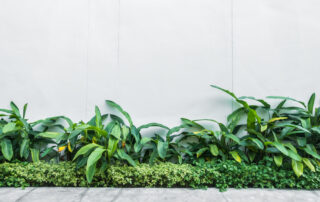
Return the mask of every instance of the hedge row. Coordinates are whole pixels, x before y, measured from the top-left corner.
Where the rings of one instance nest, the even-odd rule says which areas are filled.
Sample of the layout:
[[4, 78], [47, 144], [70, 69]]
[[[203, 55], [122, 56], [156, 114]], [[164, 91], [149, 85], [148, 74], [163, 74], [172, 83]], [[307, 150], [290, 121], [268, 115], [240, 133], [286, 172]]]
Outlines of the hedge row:
[[112, 165], [103, 173], [97, 172], [93, 179], [92, 183], [88, 184], [85, 175], [84, 169], [76, 169], [76, 164], [69, 162], [62, 162], [57, 164], [41, 162], [35, 163], [28, 163], [24, 162], [14, 163], [6, 163], [0, 164], [0, 187], [54, 186], [61, 187], [164, 187], [187, 187], [198, 188], [215, 187], [224, 190], [228, 188], [247, 188], [251, 187], [258, 188], [283, 188], [306, 189], [320, 189], [320, 167], [316, 166], [316, 172], [312, 172], [305, 170], [304, 174], [298, 178], [290, 168], [279, 168], [272, 166], [271, 161], [266, 161], [260, 164], [251, 164], [239, 163], [232, 161], [214, 161], [216, 162], [204, 163], [195, 165], [185, 164], [160, 163], [152, 166], [148, 164], [140, 164], [135, 167], [123, 165]]

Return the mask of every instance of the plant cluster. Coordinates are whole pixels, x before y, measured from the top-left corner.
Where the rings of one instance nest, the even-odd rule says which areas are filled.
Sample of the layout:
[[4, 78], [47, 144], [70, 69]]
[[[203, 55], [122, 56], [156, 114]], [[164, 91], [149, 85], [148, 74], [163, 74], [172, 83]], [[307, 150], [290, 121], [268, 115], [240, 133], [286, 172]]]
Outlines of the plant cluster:
[[[173, 128], [157, 123], [151, 123], [136, 127], [129, 114], [121, 107], [113, 101], [107, 100], [106, 104], [119, 111], [121, 116], [109, 113], [102, 114], [98, 106], [95, 107], [95, 116], [87, 122], [74, 123], [71, 119], [64, 116], [52, 117], [30, 123], [26, 118], [27, 104], [23, 106], [22, 114], [17, 106], [12, 101], [10, 105], [11, 109], [0, 109], [2, 118], [0, 122], [0, 144], [1, 150], [0, 161], [29, 161], [37, 162], [41, 160], [54, 161], [74, 161], [77, 169], [86, 167], [86, 179], [90, 184], [96, 175], [111, 171], [111, 165], [119, 164], [128, 164], [136, 168], [127, 168], [138, 170], [141, 163], [156, 164], [163, 162], [170, 162], [178, 164], [193, 164], [201, 162], [214, 162], [218, 160], [225, 162], [232, 159], [241, 166], [243, 161], [247, 164], [258, 164], [268, 158], [272, 158], [275, 166], [291, 167], [297, 177], [301, 177], [306, 166], [311, 172], [316, 172], [316, 165], [319, 164], [320, 157], [318, 153], [320, 140], [320, 108], [315, 106], [315, 93], [311, 96], [307, 104], [289, 97], [270, 96], [269, 99], [280, 99], [279, 103], [274, 107], [265, 100], [252, 97], [238, 97], [233, 93], [217, 86], [211, 86], [226, 93], [232, 97], [239, 107], [228, 116], [226, 124], [210, 119], [190, 120], [186, 118], [181, 118], [181, 124]], [[142, 135], [142, 130], [151, 127], [157, 127], [162, 129], [162, 134], [155, 133], [147, 138]], [[214, 123], [215, 130], [209, 129], [202, 124], [204, 122]], [[258, 103], [250, 105], [248, 100]], [[169, 182], [165, 186], [172, 186]]]
[[0, 164], [0, 187], [26, 187], [31, 186], [35, 187], [42, 186], [75, 187], [162, 187], [181, 187], [200, 188], [215, 187], [223, 191], [229, 188], [259, 188], [300, 189], [307, 189], [311, 190], [320, 188], [320, 166], [315, 166], [316, 172], [307, 169], [300, 178], [296, 177], [294, 172], [283, 167], [278, 167], [272, 163], [272, 159], [267, 158], [258, 164], [254, 163], [238, 163], [232, 160], [216, 160], [209, 162], [198, 162], [194, 165], [188, 164], [175, 164], [168, 162], [164, 162], [153, 165], [143, 163], [135, 166], [121, 165], [117, 163], [112, 165], [103, 173], [97, 173], [93, 178], [90, 184], [86, 181], [84, 168], [78, 169], [75, 163], [68, 161], [67, 162], [53, 163], [41, 161], [36, 163], [23, 162], [15, 163], [6, 163]]

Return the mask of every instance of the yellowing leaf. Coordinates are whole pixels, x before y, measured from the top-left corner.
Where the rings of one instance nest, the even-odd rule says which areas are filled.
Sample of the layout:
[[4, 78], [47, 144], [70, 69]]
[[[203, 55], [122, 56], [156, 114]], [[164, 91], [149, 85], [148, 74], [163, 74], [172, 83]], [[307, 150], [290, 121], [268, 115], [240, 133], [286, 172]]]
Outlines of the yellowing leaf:
[[97, 142], [95, 137], [92, 138], [92, 143], [97, 143]]
[[280, 120], [284, 120], [289, 118], [287, 117], [275, 117], [277, 118], [273, 118], [268, 121], [268, 123], [270, 123]]
[[72, 150], [70, 142], [68, 142], [68, 149], [71, 153], [72, 151]]
[[66, 149], [67, 146], [62, 146], [58, 148], [58, 152], [61, 152]]
[[306, 166], [313, 172], [315, 172], [315, 168], [308, 158], [302, 158], [303, 161]]
[[236, 151], [233, 151], [229, 152], [232, 156], [237, 162], [241, 163], [241, 158], [237, 152]]
[[274, 160], [277, 166], [280, 167], [282, 165], [283, 157], [280, 155], [276, 156], [274, 156]]
[[261, 126], [261, 132], [263, 132], [267, 130], [268, 126], [269, 125], [263, 125], [265, 126]]
[[292, 166], [294, 173], [298, 176], [296, 177], [300, 177], [303, 173], [303, 163], [292, 159]]

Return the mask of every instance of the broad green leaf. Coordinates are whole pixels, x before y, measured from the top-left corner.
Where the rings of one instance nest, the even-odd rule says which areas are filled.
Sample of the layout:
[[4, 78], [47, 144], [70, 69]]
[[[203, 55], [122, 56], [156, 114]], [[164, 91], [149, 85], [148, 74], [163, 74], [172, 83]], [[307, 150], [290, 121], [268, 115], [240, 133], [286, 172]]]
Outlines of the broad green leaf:
[[121, 106], [114, 102], [109, 100], [106, 100], [106, 103], [112, 107], [116, 109], [124, 115], [128, 121], [131, 127], [133, 124], [132, 120], [130, 116], [127, 112], [123, 110]]
[[231, 139], [237, 143], [240, 144], [240, 139], [236, 136], [232, 134], [227, 134], [223, 133], [223, 137], [224, 136]]
[[255, 129], [255, 125], [256, 121], [255, 115], [253, 111], [254, 110], [249, 110], [247, 118], [247, 128], [249, 129], [253, 129], [253, 130]]
[[26, 153], [28, 153], [29, 147], [29, 141], [30, 143], [29, 139], [25, 138], [22, 140], [22, 142], [20, 146], [20, 157], [22, 158], [26, 156]]
[[313, 172], [315, 172], [315, 168], [311, 162], [308, 158], [302, 158], [303, 161], [306, 166]]
[[16, 116], [20, 118], [21, 116], [19, 109], [14, 102], [11, 101], [10, 104], [10, 106], [13, 112]]
[[282, 164], [283, 160], [283, 156], [279, 155], [275, 155], [274, 158], [275, 163], [279, 168]]
[[255, 143], [258, 147], [259, 149], [263, 150], [264, 149], [264, 145], [259, 139], [255, 138], [248, 137], [250, 138], [247, 139], [250, 140]]
[[122, 118], [116, 115], [112, 114], [110, 114], [110, 119], [111, 117], [112, 121], [114, 121], [120, 124], [121, 125], [125, 125], [125, 123]]
[[248, 154], [248, 155], [250, 162], [254, 162], [253, 161], [255, 158], [257, 153], [253, 151], [249, 151]]
[[168, 143], [166, 142], [158, 141], [157, 147], [158, 153], [160, 157], [160, 158], [165, 159], [168, 147]]
[[32, 160], [34, 162], [39, 162], [40, 161], [40, 157], [39, 156], [40, 152], [39, 149], [31, 148], [30, 148]]
[[294, 173], [298, 176], [296, 177], [300, 177], [303, 173], [303, 163], [298, 161], [292, 160], [292, 166]]
[[302, 160], [301, 156], [300, 156], [295, 152], [291, 150], [287, 150], [288, 152], [288, 156], [292, 159], [297, 161], [301, 161]]
[[95, 121], [96, 127], [101, 128], [102, 126], [101, 114], [100, 110], [98, 106], [95, 106]]
[[127, 161], [127, 162], [133, 166], [136, 166], [136, 164], [132, 158], [126, 153], [125, 152], [123, 149], [119, 149], [117, 152], [120, 158]]
[[96, 164], [96, 163], [101, 157], [103, 153], [104, 152], [107, 150], [99, 147], [97, 147], [89, 156], [87, 162], [87, 168]]
[[198, 130], [204, 130], [205, 128], [199, 124], [194, 121], [184, 118], [181, 118], [182, 123], [187, 126]]
[[228, 127], [232, 132], [233, 130], [241, 119], [246, 113], [246, 109], [243, 107], [241, 107], [239, 108], [234, 111], [229, 115], [228, 115], [227, 119], [228, 123]]
[[297, 142], [299, 146], [304, 147], [306, 145], [307, 141], [306, 142], [306, 137], [297, 137]]
[[119, 125], [120, 124], [115, 124], [113, 128], [112, 127], [111, 135], [120, 140], [121, 138], [121, 129]]
[[170, 129], [166, 126], [158, 123], [148, 123], [150, 124], [145, 124], [140, 126], [139, 128], [138, 126], [138, 131], [139, 131], [146, 128], [153, 127], [158, 127], [163, 128], [168, 130]]
[[237, 162], [241, 163], [241, 158], [238, 153], [237, 151], [231, 151], [229, 152], [232, 156]]
[[107, 153], [109, 161], [110, 161], [113, 155], [117, 149], [117, 147], [119, 140], [112, 137], [110, 137], [108, 141]]
[[99, 145], [94, 143], [90, 143], [92, 144], [89, 144], [80, 148], [80, 150], [78, 151], [73, 159], [73, 161], [78, 157], [81, 155], [84, 155], [85, 154], [90, 150], [96, 147], [102, 147]]
[[53, 139], [57, 139], [64, 133], [52, 132], [45, 132], [38, 134], [37, 137], [40, 137]]
[[143, 147], [144, 146], [153, 139], [147, 137], [143, 137], [140, 142], [136, 142], [134, 145], [134, 150], [137, 154]]
[[127, 126], [123, 125], [121, 128], [123, 139], [125, 141], [130, 132], [130, 130]]
[[29, 103], [26, 103], [23, 108], [23, 114], [22, 118], [25, 118], [27, 108], [28, 104]]
[[141, 138], [141, 136], [137, 128], [133, 125], [129, 127], [131, 128], [130, 129], [131, 133], [133, 136], [136, 142], [139, 142]]
[[1, 150], [4, 157], [6, 159], [9, 161], [12, 159], [13, 155], [13, 150], [11, 140], [6, 138], [3, 138], [1, 141]]
[[82, 132], [84, 131], [81, 129], [75, 129], [75, 131], [74, 129], [68, 137], [69, 140], [77, 136]]
[[306, 107], [305, 103], [301, 101], [299, 101], [295, 99], [289, 97], [277, 96], [268, 96], [267, 98], [273, 99], [277, 99], [288, 100], [296, 102], [304, 106], [305, 107]]
[[255, 110], [251, 109], [247, 102], [236, 97], [235, 94], [227, 90], [215, 85], [211, 85], [211, 87], [218, 89], [228, 94], [232, 97], [239, 103], [244, 106], [248, 111], [249, 109], [250, 116], [250, 120], [249, 124], [251, 128], [252, 126], [252, 116], [256, 117], [255, 118], [259, 124], [261, 123], [261, 119], [258, 115]]
[[271, 145], [275, 146], [279, 151], [283, 153], [283, 154], [288, 156], [288, 154], [289, 154], [287, 149], [284, 147], [284, 145], [278, 142], [272, 142]]
[[304, 151], [315, 158], [319, 160], [320, 160], [320, 156], [317, 152], [312, 150], [311, 148], [307, 147], [303, 149], [305, 150]]
[[3, 128], [2, 131], [3, 133], [7, 133], [17, 130], [16, 125], [17, 124], [13, 122], [9, 122], [11, 123], [7, 123]]
[[210, 144], [209, 146], [211, 154], [214, 156], [218, 156], [219, 152], [219, 151], [218, 147], [214, 144]]
[[308, 102], [308, 110], [310, 114], [313, 114], [314, 105], [315, 99], [315, 93], [313, 93], [310, 98]]
[[91, 183], [94, 175], [95, 173], [96, 168], [96, 164], [93, 165], [89, 167], [87, 165], [86, 170], [86, 176], [88, 183]]
[[166, 136], [170, 136], [172, 134], [181, 130], [182, 129], [187, 127], [187, 126], [183, 124], [172, 128], [167, 132]]
[[40, 157], [43, 158], [44, 157], [52, 151], [54, 150], [54, 146], [47, 148], [41, 153]]
[[265, 101], [261, 99], [256, 99], [255, 97], [249, 96], [242, 96], [238, 98], [241, 99], [247, 99], [254, 100], [261, 103], [264, 107], [269, 108], [270, 108], [270, 104], [269, 104]]
[[208, 148], [203, 148], [199, 149], [196, 153], [197, 158], [199, 158], [204, 152], [208, 150]]

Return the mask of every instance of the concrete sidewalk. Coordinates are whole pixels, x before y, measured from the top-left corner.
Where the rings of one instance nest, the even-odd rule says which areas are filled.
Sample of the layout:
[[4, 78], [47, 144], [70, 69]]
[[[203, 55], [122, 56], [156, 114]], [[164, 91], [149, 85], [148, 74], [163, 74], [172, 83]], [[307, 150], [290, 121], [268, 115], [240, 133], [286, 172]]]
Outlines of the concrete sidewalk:
[[294, 201], [313, 202], [320, 201], [320, 191], [309, 191], [287, 190], [254, 189], [243, 189], [239, 190], [235, 189], [230, 189], [225, 192], [219, 192], [219, 190], [212, 188], [205, 190], [199, 190], [175, 188], [168, 189], [156, 188], [60, 188], [62, 187], [54, 188], [40, 187], [42, 188], [28, 188], [24, 189], [18, 188], [0, 188], [0, 202], [81, 202], [128, 202], [132, 201], [137, 202], [161, 202], [165, 201], [184, 202], [229, 202], [233, 201], [238, 202], [258, 202], [262, 201], [281, 202], [296, 202]]

